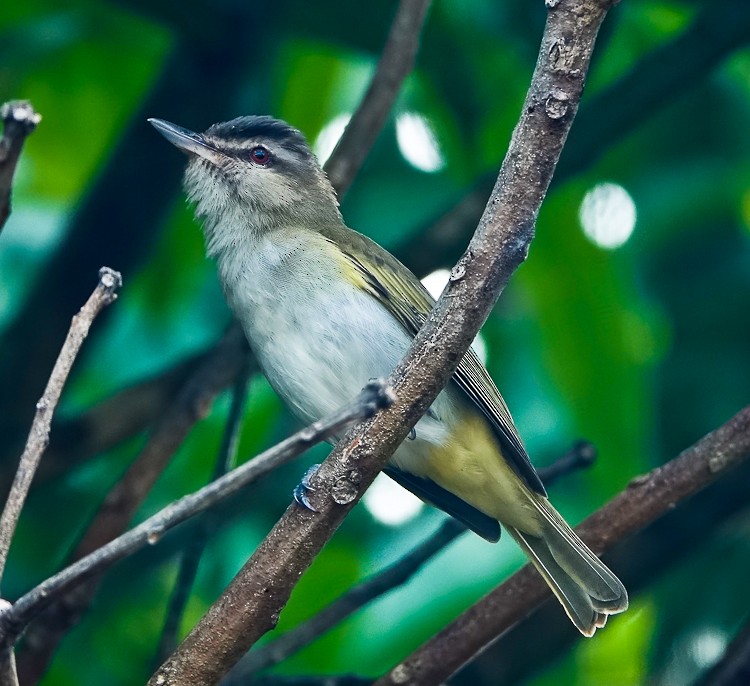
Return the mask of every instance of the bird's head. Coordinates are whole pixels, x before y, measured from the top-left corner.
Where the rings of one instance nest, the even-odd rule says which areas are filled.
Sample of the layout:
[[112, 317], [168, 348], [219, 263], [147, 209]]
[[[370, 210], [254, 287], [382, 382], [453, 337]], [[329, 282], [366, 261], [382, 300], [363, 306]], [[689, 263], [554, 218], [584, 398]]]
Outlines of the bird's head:
[[185, 174], [185, 188], [189, 199], [196, 203], [196, 214], [203, 220], [210, 248], [213, 242], [218, 250], [222, 244], [234, 243], [244, 232], [256, 238], [280, 226], [301, 226], [312, 229], [322, 224], [341, 221], [334, 191], [302, 134], [285, 122], [265, 116], [243, 116], [227, 122], [214, 124], [202, 133], [196, 133], [161, 119], [149, 119], [150, 123], [170, 142], [189, 155], [189, 160]]

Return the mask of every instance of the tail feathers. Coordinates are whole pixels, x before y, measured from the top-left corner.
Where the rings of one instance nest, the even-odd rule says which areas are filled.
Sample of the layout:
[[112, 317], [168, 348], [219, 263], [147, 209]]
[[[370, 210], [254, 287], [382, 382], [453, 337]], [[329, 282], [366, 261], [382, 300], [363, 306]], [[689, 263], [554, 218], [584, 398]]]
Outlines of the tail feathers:
[[563, 520], [545, 498], [531, 494], [532, 500], [542, 516], [542, 536], [533, 536], [514, 528], [509, 528], [510, 533], [528, 555], [534, 565], [551, 588], [575, 626], [586, 636], [592, 636], [597, 628], [604, 626], [608, 615], [625, 611], [628, 606], [627, 592], [619, 580], [585, 545]]

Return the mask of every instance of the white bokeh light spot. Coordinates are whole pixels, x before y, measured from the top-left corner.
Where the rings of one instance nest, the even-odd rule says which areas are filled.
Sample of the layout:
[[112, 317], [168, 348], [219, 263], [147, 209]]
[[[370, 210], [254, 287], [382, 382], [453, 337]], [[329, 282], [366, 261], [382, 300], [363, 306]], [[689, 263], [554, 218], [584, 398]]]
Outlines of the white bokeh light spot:
[[631, 196], [622, 186], [612, 183], [602, 183], [596, 185], [586, 193], [580, 206], [579, 217], [585, 235], [597, 246], [607, 249], [613, 249], [621, 246], [629, 239], [634, 229], [636, 221], [636, 206]]
[[330, 120], [320, 131], [313, 144], [313, 151], [317, 158], [321, 167], [327, 161], [341, 137], [351, 117], [351, 113], [342, 113]]
[[[423, 278], [422, 283], [433, 298], [437, 300], [448, 282], [450, 275], [450, 271], [446, 269], [437, 269]], [[488, 352], [487, 345], [480, 331], [476, 337], [472, 344], [472, 348], [484, 365], [486, 364]]]
[[417, 113], [411, 112], [406, 112], [397, 116], [396, 123], [396, 134], [398, 147], [404, 158], [414, 167], [422, 171], [430, 173], [438, 171], [445, 166], [445, 161], [440, 149], [439, 144], [431, 126], [425, 117]]
[[433, 298], [437, 300], [441, 294], [449, 280], [450, 274], [449, 270], [445, 269], [438, 269], [421, 279], [422, 283]]
[[699, 667], [706, 668], [711, 666], [724, 654], [728, 641], [726, 634], [716, 629], [709, 628], [694, 636], [691, 642], [691, 651], [694, 661]]
[[364, 504], [369, 513], [378, 521], [388, 526], [398, 526], [405, 523], [418, 515], [423, 506], [422, 501], [387, 476], [380, 474], [366, 491], [363, 497]]

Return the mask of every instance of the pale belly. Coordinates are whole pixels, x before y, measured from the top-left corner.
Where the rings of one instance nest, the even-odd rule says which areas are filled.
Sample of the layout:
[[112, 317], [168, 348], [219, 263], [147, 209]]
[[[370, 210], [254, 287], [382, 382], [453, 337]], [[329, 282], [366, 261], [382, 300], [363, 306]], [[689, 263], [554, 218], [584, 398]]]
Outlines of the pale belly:
[[[376, 299], [340, 278], [331, 279], [333, 268], [294, 270], [288, 263], [274, 270], [274, 257], [279, 247], [275, 245], [264, 251], [255, 251], [256, 261], [247, 272], [247, 278], [235, 279], [235, 288], [226, 288], [230, 305], [241, 322], [260, 367], [271, 385], [303, 423], [317, 420], [337, 410], [354, 398], [370, 379], [388, 376], [406, 352], [412, 338]], [[393, 464], [413, 473], [426, 476], [429, 470], [425, 462], [430, 444], [442, 444], [453, 413], [453, 404], [445, 392], [433, 404], [434, 413], [421, 419], [416, 428], [416, 439], [408, 439], [392, 458]]]

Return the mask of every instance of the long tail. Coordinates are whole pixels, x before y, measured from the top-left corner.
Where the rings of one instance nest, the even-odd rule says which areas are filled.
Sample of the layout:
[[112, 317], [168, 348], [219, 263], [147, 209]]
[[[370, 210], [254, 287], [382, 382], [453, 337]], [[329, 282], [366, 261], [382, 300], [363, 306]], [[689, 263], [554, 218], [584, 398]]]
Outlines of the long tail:
[[622, 612], [628, 608], [628, 598], [626, 590], [620, 581], [588, 548], [572, 530], [552, 506], [547, 499], [534, 493], [529, 493], [530, 499], [539, 513], [542, 526], [542, 536], [533, 536], [512, 527], [505, 527], [524, 551], [555, 594], [573, 623], [586, 636], [592, 636], [597, 629], [604, 626], [608, 615]]

